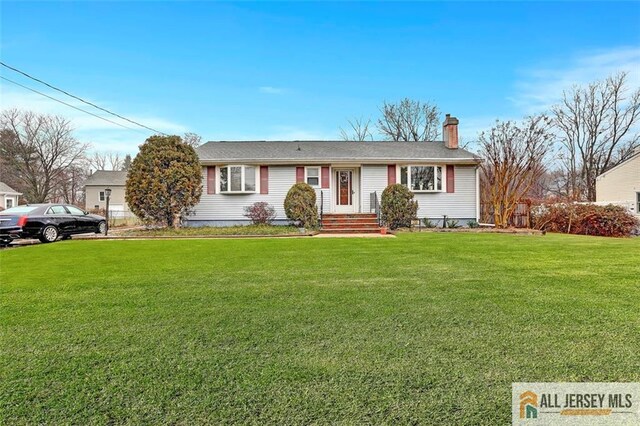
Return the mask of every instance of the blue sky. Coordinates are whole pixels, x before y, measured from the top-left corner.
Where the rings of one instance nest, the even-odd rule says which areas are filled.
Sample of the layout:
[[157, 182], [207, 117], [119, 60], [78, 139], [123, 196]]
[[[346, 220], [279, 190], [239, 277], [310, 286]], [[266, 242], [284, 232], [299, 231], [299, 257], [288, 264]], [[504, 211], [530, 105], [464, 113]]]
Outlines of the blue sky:
[[[349, 117], [375, 117], [382, 100], [395, 101], [405, 97], [436, 102], [443, 112], [458, 116], [464, 140], [474, 140], [478, 131], [491, 125], [494, 119], [516, 119], [545, 109], [556, 101], [563, 89], [623, 70], [631, 71], [630, 80], [635, 87], [640, 85], [640, 2], [576, 2], [352, 3], [58, 2], [33, 3], [22, 1], [1, 3], [1, 55], [2, 61], [118, 113], [168, 133], [197, 132], [206, 140], [266, 139], [336, 139]], [[77, 136], [97, 149], [134, 154], [147, 135], [118, 128], [0, 80], [2, 107], [20, 107], [67, 116], [73, 121]], [[3, 68], [1, 75], [77, 105], [86, 107]]]

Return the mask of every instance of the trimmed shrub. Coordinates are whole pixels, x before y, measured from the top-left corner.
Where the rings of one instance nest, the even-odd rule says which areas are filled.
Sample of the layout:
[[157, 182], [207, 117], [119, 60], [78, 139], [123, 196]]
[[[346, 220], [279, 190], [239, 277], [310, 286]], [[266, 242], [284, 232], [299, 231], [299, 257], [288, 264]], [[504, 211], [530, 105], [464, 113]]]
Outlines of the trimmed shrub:
[[534, 228], [546, 231], [586, 235], [620, 237], [631, 235], [640, 225], [639, 221], [623, 207], [612, 205], [601, 206], [592, 204], [556, 204], [538, 207], [532, 213]]
[[295, 183], [288, 192], [284, 202], [284, 207], [287, 218], [295, 222], [299, 227], [312, 228], [317, 227], [318, 223], [318, 213], [316, 203], [316, 194], [314, 189], [309, 185], [305, 183]]
[[388, 186], [383, 192], [381, 198], [381, 214], [383, 222], [391, 229], [395, 229], [403, 227], [411, 227], [412, 220], [416, 217], [418, 208], [418, 202], [413, 200], [414, 194], [405, 186], [401, 184], [394, 184]]
[[269, 203], [265, 202], [256, 202], [250, 206], [244, 207], [244, 216], [250, 219], [254, 225], [265, 224], [270, 225], [275, 218], [276, 214], [275, 210]]

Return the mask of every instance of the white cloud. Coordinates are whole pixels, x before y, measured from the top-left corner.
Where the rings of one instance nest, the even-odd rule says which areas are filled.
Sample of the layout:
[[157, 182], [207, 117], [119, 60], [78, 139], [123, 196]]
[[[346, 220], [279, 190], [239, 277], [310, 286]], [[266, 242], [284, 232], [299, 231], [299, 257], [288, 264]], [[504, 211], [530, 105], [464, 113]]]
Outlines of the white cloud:
[[262, 93], [266, 94], [277, 95], [284, 94], [286, 91], [286, 89], [277, 87], [269, 86], [262, 86], [260, 87], [259, 88], [259, 92]]
[[560, 100], [563, 92], [575, 85], [585, 85], [593, 81], [605, 79], [609, 76], [624, 71], [628, 72], [628, 82], [631, 88], [640, 86], [640, 48], [632, 47], [611, 49], [607, 51], [596, 51], [565, 59], [563, 63], [554, 67], [544, 66], [536, 67], [522, 72], [523, 77], [515, 84], [515, 92], [513, 96], [508, 98], [523, 114], [530, 114], [544, 111]]
[[[26, 109], [41, 113], [60, 115], [71, 121], [76, 138], [83, 142], [91, 143], [91, 149], [98, 151], [113, 151], [125, 154], [136, 154], [139, 146], [152, 132], [105, 113], [81, 102], [58, 93], [36, 88], [41, 92], [74, 106], [106, 118], [136, 130], [130, 130], [108, 122], [24, 89], [11, 86], [3, 81], [0, 85], [0, 94], [3, 109], [13, 108]], [[185, 126], [165, 119], [144, 114], [133, 114], [125, 112], [115, 106], [110, 105], [106, 102], [87, 100], [91, 102], [118, 113], [123, 116], [157, 130], [170, 134], [180, 134], [188, 130]]]

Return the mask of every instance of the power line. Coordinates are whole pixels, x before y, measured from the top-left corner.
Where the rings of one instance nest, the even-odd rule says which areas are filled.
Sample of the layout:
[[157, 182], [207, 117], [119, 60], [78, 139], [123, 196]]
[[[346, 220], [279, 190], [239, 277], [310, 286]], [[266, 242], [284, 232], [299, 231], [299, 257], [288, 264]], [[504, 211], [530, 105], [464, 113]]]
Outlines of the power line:
[[0, 61], [0, 65], [23, 75], [35, 81], [45, 85], [50, 88], [82, 102], [95, 108], [114, 116], [136, 125], [152, 131], [158, 134], [167, 135], [166, 133], [162, 132], [144, 125], [140, 123], [122, 116], [83, 99], [68, 92], [52, 85], [25, 72], [13, 67], [6, 64]]
[[93, 116], [100, 119], [124, 128], [134, 131], [144, 133], [139, 129], [132, 128], [103, 117], [80, 108], [38, 91], [14, 81], [3, 76], [0, 76], [0, 78], [23, 88], [43, 96], [60, 103], [77, 110]]

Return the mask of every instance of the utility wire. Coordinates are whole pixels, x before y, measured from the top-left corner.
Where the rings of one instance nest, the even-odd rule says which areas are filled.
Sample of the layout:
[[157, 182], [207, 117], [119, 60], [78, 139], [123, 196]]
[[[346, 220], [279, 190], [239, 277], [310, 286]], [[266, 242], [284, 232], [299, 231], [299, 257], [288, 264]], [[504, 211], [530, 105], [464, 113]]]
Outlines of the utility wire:
[[100, 119], [124, 128], [137, 132], [144, 133], [141, 129], [137, 129], [129, 127], [98, 115], [77, 107], [53, 97], [26, 86], [7, 78], [1, 75], [0, 78], [23, 88], [43, 96], [60, 103], [77, 110], [93, 116]]
[[50, 88], [82, 102], [109, 114], [117, 117], [131, 123], [144, 128], [152, 131], [158, 134], [167, 136], [167, 134], [163, 132], [157, 130], [144, 125], [140, 123], [108, 110], [88, 101], [85, 100], [66, 91], [56, 87], [23, 71], [8, 65], [0, 61], [0, 65], [23, 75], [28, 78], [45, 85]]

